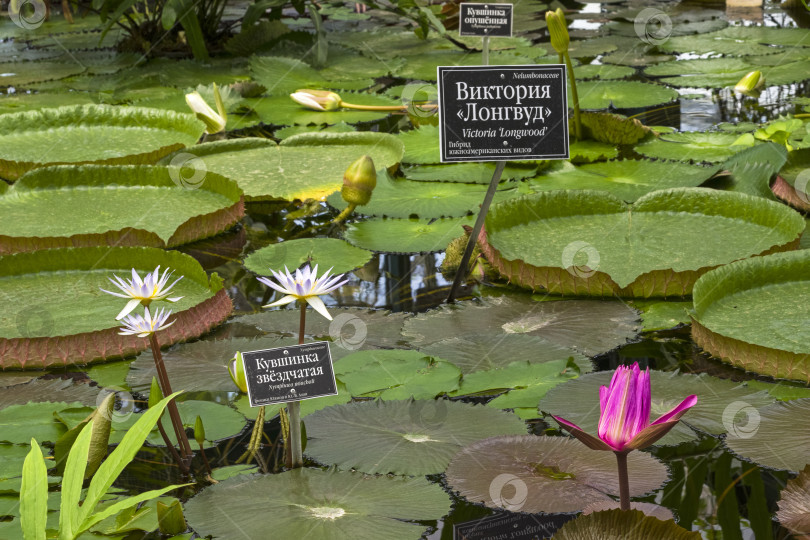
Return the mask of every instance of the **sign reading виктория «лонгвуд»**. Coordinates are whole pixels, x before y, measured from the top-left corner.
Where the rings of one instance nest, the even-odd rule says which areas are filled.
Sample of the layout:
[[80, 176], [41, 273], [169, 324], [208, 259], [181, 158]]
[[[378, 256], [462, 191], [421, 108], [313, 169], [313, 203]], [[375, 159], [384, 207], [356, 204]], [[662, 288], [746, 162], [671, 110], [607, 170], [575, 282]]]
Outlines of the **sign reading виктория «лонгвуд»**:
[[513, 22], [513, 4], [506, 4], [461, 3], [459, 18], [459, 36], [476, 36], [485, 37], [489, 36], [500, 37], [511, 37]]
[[242, 353], [250, 406], [254, 407], [296, 401], [338, 394], [328, 343], [324, 341]]
[[503, 66], [441, 66], [437, 68], [439, 102], [440, 144], [441, 162], [534, 160], [541, 159], [569, 159], [568, 124], [568, 106], [565, 65], [545, 65]]

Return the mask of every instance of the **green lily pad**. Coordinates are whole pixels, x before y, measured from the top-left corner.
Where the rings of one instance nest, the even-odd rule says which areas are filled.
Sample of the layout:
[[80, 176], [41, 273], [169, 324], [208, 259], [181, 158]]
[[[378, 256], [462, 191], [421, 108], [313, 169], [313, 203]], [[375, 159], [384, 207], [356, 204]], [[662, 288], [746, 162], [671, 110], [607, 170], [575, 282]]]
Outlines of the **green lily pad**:
[[[9, 180], [15, 180], [29, 170], [51, 164], [81, 164], [85, 163], [126, 164], [153, 163], [169, 153], [196, 142], [202, 133], [205, 125], [191, 115], [131, 107], [114, 107], [99, 105], [83, 105], [17, 113], [4, 115], [0, 133], [0, 145], [5, 151], [0, 163], [0, 175]], [[71, 144], [62, 144], [69, 139]]]
[[[284, 339], [278, 336], [269, 336], [258, 338], [237, 338], [218, 340], [203, 340], [184, 344], [164, 352], [163, 356], [168, 376], [174, 390], [182, 390], [186, 392], [207, 391], [237, 392], [238, 389], [229, 376], [227, 365], [237, 352], [253, 351], [295, 344], [298, 340]], [[132, 364], [126, 378], [127, 383], [133, 391], [148, 396], [151, 385], [152, 378], [157, 376], [154, 360], [150, 350], [140, 354]]]
[[272, 533], [280, 538], [306, 538], [311, 540], [418, 540], [427, 526], [418, 522], [438, 519], [450, 510], [450, 499], [440, 486], [421, 478], [395, 478], [383, 476], [366, 476], [358, 473], [307, 469], [296, 469], [282, 474], [238, 476], [209, 487], [184, 504], [185, 515], [192, 529], [202, 536], [235, 540], [249, 540], [266, 536], [268, 532], [268, 522], [255, 516], [262, 515], [272, 522]]
[[706, 162], [719, 162], [728, 159], [744, 148], [733, 145], [739, 136], [731, 133], [715, 132], [689, 132], [685, 133], [677, 133], [665, 134], [658, 138], [651, 139], [636, 146], [635, 151], [648, 157], [679, 161]]
[[[696, 188], [676, 188], [653, 192], [628, 205], [612, 195], [595, 191], [547, 191], [493, 205], [486, 221], [487, 239], [479, 242], [486, 258], [503, 275], [516, 284], [533, 289], [544, 288], [553, 293], [604, 296], [660, 297], [689, 295], [696, 278], [713, 267], [765, 252], [792, 249], [803, 228], [802, 217], [782, 205], [749, 195]], [[719, 244], [704, 241], [707, 229], [724, 241]], [[676, 260], [672, 253], [681, 254]]]
[[682, 325], [689, 324], [691, 320], [689, 313], [692, 307], [692, 302], [664, 301], [634, 301], [632, 305], [641, 311], [641, 318], [643, 331], [646, 332], [669, 329]]
[[320, 265], [321, 270], [325, 270], [331, 267], [334, 274], [345, 273], [365, 265], [372, 257], [372, 252], [355, 247], [340, 239], [326, 238], [303, 238], [278, 243], [262, 248], [250, 254], [244, 261], [245, 268], [259, 275], [270, 276], [270, 269], [278, 271], [287, 266], [291, 270], [307, 263]]
[[41, 92], [37, 93], [27, 93], [8, 95], [3, 96], [0, 100], [0, 114], [20, 112], [49, 108], [66, 106], [92, 104], [96, 103], [97, 99], [89, 93], [81, 92]]
[[320, 463], [333, 463], [344, 469], [350, 468], [371, 474], [388, 473], [417, 476], [442, 472], [456, 452], [464, 446], [489, 436], [526, 433], [526, 425], [512, 414], [489, 408], [444, 400], [408, 400], [404, 401], [366, 401], [333, 406], [309, 415], [306, 422], [308, 441], [305, 453]]
[[789, 84], [804, 80], [810, 67], [810, 61], [801, 49], [791, 49], [784, 52], [762, 56], [749, 56], [741, 58], [696, 59], [660, 64], [646, 68], [645, 74], [652, 77], [664, 77], [660, 80], [669, 85], [680, 87], [711, 88], [720, 88], [734, 85], [750, 71], [761, 70], [767, 86]]
[[787, 381], [782, 381], [770, 382], [754, 380], [750, 380], [746, 382], [750, 388], [767, 391], [773, 397], [779, 401], [787, 401], [804, 398], [810, 398], [810, 388], [803, 385], [798, 385], [798, 383], [791, 383]]
[[632, 76], [637, 71], [633, 68], [624, 66], [605, 64], [587, 64], [574, 67], [574, 74], [577, 81], [593, 79], [608, 80], [613, 79], [623, 79]]
[[44, 378], [21, 384], [0, 388], [0, 409], [13, 405], [22, 405], [32, 402], [59, 402], [80, 403], [86, 406], [96, 406], [99, 396], [103, 392], [102, 388], [91, 386], [86, 383], [78, 383], [70, 379], [65, 380], [59, 379], [48, 379]]
[[785, 528], [798, 535], [810, 534], [810, 502], [807, 497], [810, 492], [810, 469], [806, 466], [796, 478], [789, 480], [780, 495], [776, 517]]
[[455, 365], [438, 358], [432, 358], [414, 350], [373, 350], [355, 352], [341, 359], [334, 367], [336, 377], [345, 384], [352, 396], [377, 397], [386, 400], [409, 399], [430, 399], [442, 394], [450, 393], [459, 388], [461, 372]]
[[[290, 200], [322, 198], [340, 189], [345, 170], [351, 163], [364, 154], [370, 155], [378, 168], [387, 168], [396, 165], [402, 157], [402, 144], [392, 135], [367, 132], [357, 133], [315, 133], [298, 135], [285, 139], [279, 146], [270, 140], [257, 138], [236, 139], [203, 144], [187, 149], [187, 153], [201, 158], [208, 171], [219, 173], [236, 181], [243, 190], [247, 201], [278, 199]], [[175, 156], [167, 156], [163, 162], [169, 163]]]
[[778, 402], [765, 406], [744, 402], [736, 409], [743, 414], [736, 415], [732, 420], [725, 443], [730, 450], [742, 458], [768, 468], [794, 472], [802, 471], [810, 462], [807, 452], [807, 435], [796, 427], [803, 425], [803, 420], [810, 409], [810, 399], [804, 399]]
[[[0, 480], [6, 480], [21, 476], [23, 464], [25, 458], [31, 449], [30, 445], [0, 444]], [[8, 515], [2, 507], [6, 501], [0, 498], [0, 515]], [[53, 468], [56, 464], [51, 460], [46, 460], [45, 464], [47, 468]], [[14, 506], [15, 515], [18, 515], [19, 501], [18, 497]], [[41, 452], [45, 455], [49, 454], [49, 449], [40, 447]]]
[[[733, 410], [729, 419], [729, 409], [739, 403], [745, 403], [755, 407], [767, 405], [774, 400], [765, 392], [749, 389], [743, 384], [710, 376], [706, 374], [695, 375], [651, 371], [652, 403], [650, 421], [653, 421], [679, 404], [688, 396], [694, 394], [698, 397], [697, 404], [690, 409], [676, 426], [655, 444], [665, 446], [675, 445], [698, 439], [691, 426], [703, 433], [718, 435], [726, 433], [734, 418]], [[589, 433], [596, 434], [599, 417], [599, 390], [601, 386], [608, 386], [613, 373], [609, 371], [587, 374], [552, 389], [539, 403], [538, 408], [545, 413], [561, 417], [577, 425]]]
[[777, 378], [795, 379], [810, 383], [810, 369], [808, 341], [808, 330], [805, 323], [808, 310], [805, 300], [810, 293], [810, 283], [807, 279], [807, 269], [810, 265], [810, 252], [803, 250], [736, 262], [710, 272], [695, 284], [692, 334], [696, 343], [714, 356], [741, 368]]
[[149, 341], [135, 336], [118, 336], [119, 325], [114, 318], [126, 302], [99, 290], [110, 288], [109, 278], [114, 274], [126, 277], [134, 269], [142, 275], [160, 265], [162, 269], [171, 268], [176, 276], [184, 276], [171, 291], [182, 299], [167, 307], [173, 311], [174, 324], [158, 334], [159, 343], [166, 345], [197, 337], [219, 324], [231, 313], [232, 305], [217, 274], [209, 277], [195, 259], [179, 252], [150, 248], [126, 247], [91, 247], [87, 248], [60, 248], [0, 257], [0, 285], [9, 306], [19, 306], [0, 313], [0, 365], [5, 368], [40, 368], [53, 365], [61, 366], [129, 356], [146, 349]]
[[674, 187], [693, 187], [701, 184], [715, 173], [708, 168], [681, 163], [673, 163], [645, 160], [617, 160], [603, 163], [597, 163], [574, 166], [569, 165], [556, 168], [531, 180], [531, 189], [535, 191], [560, 190], [595, 190], [606, 191], [627, 202], [633, 202], [642, 196], [656, 190]]
[[[445, 305], [409, 319], [404, 323], [403, 334], [413, 346], [422, 347], [456, 336], [463, 338], [470, 335], [487, 333], [507, 336], [518, 334], [540, 337], [553, 344], [590, 356], [604, 353], [624, 344], [636, 335], [638, 313], [621, 302], [573, 300], [541, 302], [533, 300], [527, 294], [487, 299], [481, 302], [461, 302], [451, 306]], [[490, 360], [499, 367], [504, 364]]]
[[[338, 394], [330, 396], [325, 396], [317, 398], [304, 400], [300, 402], [300, 416], [303, 418], [308, 415], [327, 407], [338, 404], [349, 403], [352, 399], [352, 395], [341, 381], [336, 380], [336, 386]], [[247, 394], [242, 394], [233, 402], [233, 406], [249, 420], [256, 420], [259, 409], [259, 407], [251, 407]], [[278, 415], [281, 409], [285, 408], [285, 404], [265, 405], [265, 422], [266, 422]]]
[[587, 163], [617, 158], [619, 153], [616, 146], [612, 144], [594, 141], [577, 141], [569, 144], [570, 159], [572, 163]]
[[24, 405], [12, 405], [0, 410], [0, 442], [5, 443], [24, 444], [29, 442], [33, 438], [40, 442], [54, 442], [67, 431], [64, 425], [53, 416], [56, 412], [73, 407], [80, 407], [82, 403], [48, 402], [28, 403]]
[[[188, 175], [178, 167], [88, 165], [79, 167], [63, 166], [34, 169], [6, 190], [0, 185], [0, 254], [34, 250], [46, 247], [67, 247], [85, 245], [146, 245], [156, 247], [174, 247], [220, 233], [237, 223], [244, 215], [241, 191], [234, 182], [214, 173], [208, 174], [193, 166]], [[88, 213], [82, 210], [95, 207], [98, 212]]]
[[[349, 109], [340, 109], [333, 111], [317, 111], [306, 108], [292, 100], [288, 95], [246, 99], [245, 103], [265, 124], [282, 125], [334, 125], [342, 122], [349, 124], [379, 120], [393, 114], [389, 111], [368, 111]], [[341, 92], [342, 98], [347, 102], [357, 105], [385, 106], [400, 105], [401, 102], [379, 94]]]
[[379, 252], [406, 253], [419, 253], [440, 251], [446, 248], [450, 241], [461, 233], [463, 224], [472, 226], [474, 220], [471, 216], [464, 218], [447, 218], [435, 220], [421, 219], [373, 219], [348, 225], [344, 238], [352, 244], [358, 247]]
[[358, 130], [354, 127], [342, 121], [330, 126], [310, 125], [306, 126], [296, 125], [289, 126], [279, 129], [274, 132], [274, 137], [282, 140], [289, 137], [303, 133], [323, 132], [330, 133], [341, 133], [357, 131]]
[[403, 163], [422, 164], [440, 163], [439, 134], [439, 130], [437, 126], [429, 125], [423, 125], [415, 129], [401, 132], [396, 135], [403, 143], [405, 148], [405, 152], [402, 159]]
[[337, 71], [330, 72], [329, 76], [316, 70], [304, 62], [295, 58], [266, 56], [252, 56], [250, 63], [250, 68], [254, 80], [269, 89], [267, 94], [271, 96], [287, 95], [299, 89], [323, 89], [356, 90], [370, 87], [374, 83], [373, 78], [365, 77], [350, 77], [346, 75], [342, 75]]
[[606, 112], [592, 112], [584, 111], [581, 115], [581, 119], [584, 136], [599, 142], [613, 144], [634, 144], [651, 133], [651, 129], [643, 124], [637, 119]]
[[780, 52], [780, 49], [748, 39], [744, 40], [737, 35], [727, 33], [727, 29], [695, 36], [678, 36], [672, 37], [659, 45], [660, 49], [667, 52], [686, 53], [691, 53], [699, 55], [708, 54], [730, 56], [766, 55]]
[[712, 35], [722, 36], [727, 39], [740, 41], [757, 42], [762, 44], [786, 47], [810, 47], [810, 38], [803, 28], [785, 28], [765, 26], [730, 26]]
[[[481, 52], [476, 52], [456, 50], [452, 51], [438, 50], [431, 50], [421, 54], [412, 56], [405, 56], [406, 61], [402, 66], [395, 69], [394, 74], [405, 79], [425, 81], [435, 81], [437, 76], [437, 66], [478, 66], [483, 64]], [[489, 65], [510, 65], [533, 64], [533, 58], [521, 54], [517, 54], [513, 51], [491, 51], [489, 57]]]
[[[486, 188], [482, 186], [455, 183], [437, 182], [418, 182], [406, 179], [393, 179], [387, 174], [378, 174], [377, 183], [369, 203], [358, 207], [355, 212], [364, 215], [397, 218], [419, 217], [423, 218], [462, 217], [478, 209], [486, 193]], [[340, 193], [335, 193], [326, 199], [333, 208], [343, 211], [347, 206]], [[511, 192], [507, 190], [497, 193], [502, 197], [507, 197]]]
[[555, 533], [554, 538], [560, 540], [644, 540], [652, 538], [663, 540], [698, 540], [702, 538], [699, 532], [692, 532], [680, 527], [672, 520], [665, 520], [650, 516], [639, 510], [623, 511], [619, 509], [614, 509], [593, 513], [579, 517], [565, 524]]
[[[561, 437], [522, 435], [489, 438], [465, 447], [451, 461], [446, 472], [449, 487], [470, 502], [483, 504], [490, 508], [531, 513], [567, 513], [580, 511], [590, 504], [612, 501], [609, 495], [618, 495], [618, 475], [615, 456], [610, 452], [591, 450], [575, 440]], [[628, 456], [629, 486], [631, 496], [639, 496], [659, 489], [668, 478], [666, 466], [645, 452], [631, 452]]]
[[44, 61], [40, 62], [16, 62], [8, 65], [3, 69], [4, 73], [0, 74], [0, 87], [7, 87], [24, 88], [28, 86], [32, 83], [55, 80], [79, 74], [85, 71], [86, 67], [80, 63], [72, 62], [55, 62]]
[[[594, 81], [577, 84], [580, 107], [584, 109], [604, 109], [610, 107], [618, 109], [627, 109], [648, 107], [674, 101], [678, 96], [677, 92], [664, 86], [636, 81]], [[569, 91], [569, 106], [573, 106], [573, 97]]]
[[[465, 163], [413, 166], [402, 169], [406, 178], [410, 180], [419, 181], [464, 183], [490, 185], [495, 168], [495, 163]], [[537, 170], [537, 165], [532, 163], [507, 163], [501, 176], [502, 180], [528, 178], [534, 176]]]
[[722, 170], [729, 172], [733, 183], [725, 188], [730, 191], [735, 191], [765, 198], [771, 200], [776, 200], [770, 186], [770, 180], [782, 167], [785, 163], [787, 158], [787, 151], [783, 145], [772, 143], [763, 143], [743, 150], [727, 160], [720, 166]]
[[554, 363], [573, 359], [582, 373], [590, 372], [593, 368], [588, 358], [570, 348], [559, 345], [540, 337], [519, 333], [506, 334], [494, 332], [480, 331], [437, 341], [419, 348], [422, 353], [443, 359], [456, 365], [465, 376], [478, 372], [487, 372], [508, 366], [514, 362], [526, 360], [534, 364]]
[[[214, 442], [236, 435], [243, 430], [246, 424], [246, 418], [232, 407], [208, 401], [189, 400], [177, 403], [177, 407], [182, 423], [186, 429], [194, 427], [197, 416], [201, 417], [204, 425], [206, 438], [203, 444], [204, 448], [212, 448]], [[126, 433], [139, 418], [139, 414], [132, 414], [127, 418], [112, 424], [109, 442], [115, 444], [119, 443]], [[147, 443], [157, 446], [166, 446], [156, 426], [146, 439]], [[162, 421], [170, 441], [176, 444], [176, 438], [167, 414]], [[195, 448], [200, 449], [196, 442], [192, 442]]]

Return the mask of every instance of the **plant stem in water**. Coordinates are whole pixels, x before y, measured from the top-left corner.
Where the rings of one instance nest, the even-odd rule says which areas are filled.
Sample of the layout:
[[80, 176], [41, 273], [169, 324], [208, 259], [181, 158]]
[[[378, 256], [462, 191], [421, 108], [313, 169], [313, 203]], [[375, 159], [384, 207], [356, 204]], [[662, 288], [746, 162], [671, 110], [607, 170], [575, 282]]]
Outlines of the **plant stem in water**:
[[615, 452], [617, 460], [619, 481], [620, 503], [620, 507], [622, 511], [630, 510], [629, 481], [628, 475], [627, 460], [628, 452], [625, 451], [621, 452]]

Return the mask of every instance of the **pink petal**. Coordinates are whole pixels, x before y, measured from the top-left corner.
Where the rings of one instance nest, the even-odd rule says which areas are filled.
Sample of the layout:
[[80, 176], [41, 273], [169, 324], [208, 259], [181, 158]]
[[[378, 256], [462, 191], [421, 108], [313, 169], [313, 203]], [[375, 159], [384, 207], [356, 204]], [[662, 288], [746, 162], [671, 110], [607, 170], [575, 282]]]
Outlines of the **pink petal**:
[[655, 425], [671, 421], [678, 421], [685, 412], [696, 404], [698, 399], [696, 395], [691, 395], [686, 398], [677, 406], [653, 422], [651, 425]]

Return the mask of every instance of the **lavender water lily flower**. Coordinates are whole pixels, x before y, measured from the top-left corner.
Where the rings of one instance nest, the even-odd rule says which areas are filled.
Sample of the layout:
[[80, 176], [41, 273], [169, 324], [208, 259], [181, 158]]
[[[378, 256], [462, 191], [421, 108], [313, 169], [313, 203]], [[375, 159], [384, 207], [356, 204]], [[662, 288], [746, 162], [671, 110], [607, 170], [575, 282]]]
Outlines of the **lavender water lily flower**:
[[150, 314], [148, 307], [147, 307], [143, 316], [139, 315], [129, 315], [122, 321], [123, 327], [119, 330], [119, 335], [136, 335], [139, 337], [147, 337], [154, 333], [166, 329], [177, 321], [169, 322], [167, 325], [167, 320], [172, 312], [161, 309], [156, 311], [154, 315]]
[[598, 438], [585, 432], [573, 423], [557, 416], [551, 416], [576, 438], [592, 449], [622, 452], [645, 448], [653, 444], [669, 432], [686, 412], [697, 403], [697, 396], [691, 395], [686, 398], [677, 406], [650, 424], [651, 389], [649, 368], [642, 372], [636, 362], [632, 367], [621, 366], [616, 370], [608, 387], [602, 386], [600, 390], [600, 403], [601, 413], [598, 425]]
[[179, 277], [170, 285], [166, 286], [172, 274], [167, 268], [160, 277], [159, 266], [151, 273], [147, 273], [142, 280], [134, 268], [132, 271], [132, 280], [125, 280], [114, 274], [115, 280], [107, 278], [121, 290], [123, 294], [100, 289], [104, 292], [118, 297], [131, 299], [116, 317], [116, 320], [120, 320], [130, 313], [140, 304], [146, 307], [153, 301], [165, 300], [171, 302], [176, 302], [184, 297], [168, 297], [169, 292], [183, 276]]
[[293, 276], [285, 266], [285, 273], [271, 271], [278, 284], [267, 278], [261, 277], [257, 279], [264, 284], [285, 295], [279, 300], [262, 307], [271, 307], [288, 304], [297, 300], [308, 303], [319, 313], [331, 321], [332, 317], [328, 312], [324, 303], [319, 296], [330, 292], [345, 284], [348, 280], [339, 281], [344, 277], [343, 274], [330, 277], [331, 268], [318, 278], [318, 264], [312, 270], [308, 264], [302, 269], [297, 269]]

